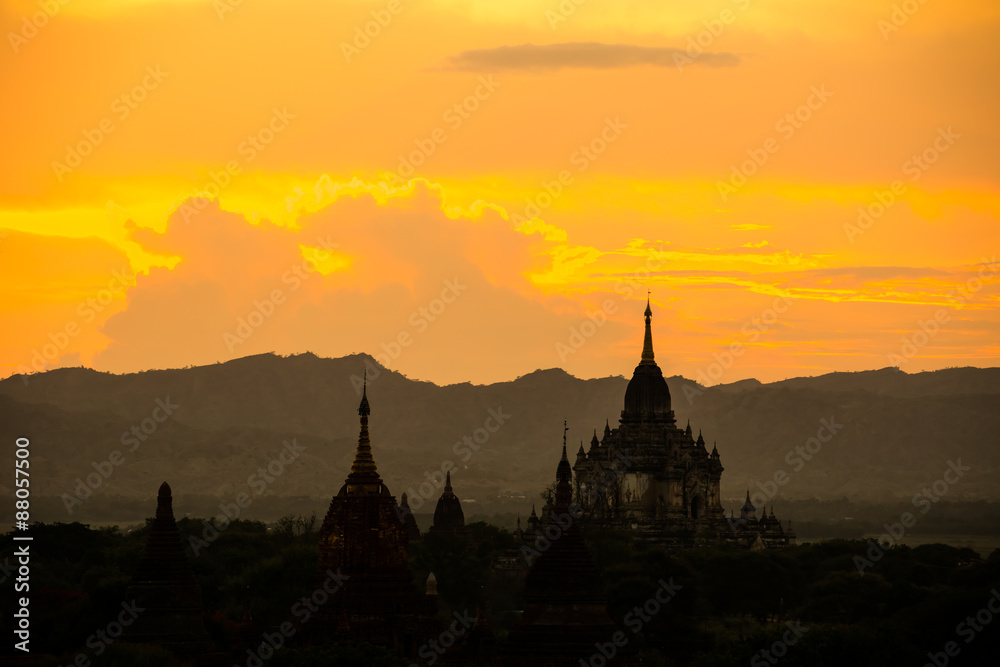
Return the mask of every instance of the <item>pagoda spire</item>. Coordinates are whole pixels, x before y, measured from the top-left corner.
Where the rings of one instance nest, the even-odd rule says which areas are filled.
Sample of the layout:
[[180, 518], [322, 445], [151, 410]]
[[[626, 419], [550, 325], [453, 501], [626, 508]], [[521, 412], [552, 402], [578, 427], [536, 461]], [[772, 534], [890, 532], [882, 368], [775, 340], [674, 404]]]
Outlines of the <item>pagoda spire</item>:
[[568, 460], [566, 439], [566, 435], [568, 428], [566, 420], [564, 418], [563, 445], [561, 458], [557, 467], [557, 482], [555, 498], [555, 507], [564, 511], [567, 509], [571, 501], [571, 495], [572, 471]]
[[360, 426], [358, 443], [355, 458], [352, 465], [351, 472], [346, 480], [348, 494], [362, 493], [363, 488], [374, 486], [370, 491], [377, 494], [382, 483], [372, 453], [369, 436], [368, 421], [370, 413], [370, 407], [366, 392], [366, 369], [362, 397], [358, 410], [360, 418]]
[[651, 310], [649, 295], [647, 297], [647, 306], [644, 312], [645, 326], [644, 343], [641, 358], [640, 365], [648, 365], [655, 364], [652, 341], [651, 326], [652, 311]]

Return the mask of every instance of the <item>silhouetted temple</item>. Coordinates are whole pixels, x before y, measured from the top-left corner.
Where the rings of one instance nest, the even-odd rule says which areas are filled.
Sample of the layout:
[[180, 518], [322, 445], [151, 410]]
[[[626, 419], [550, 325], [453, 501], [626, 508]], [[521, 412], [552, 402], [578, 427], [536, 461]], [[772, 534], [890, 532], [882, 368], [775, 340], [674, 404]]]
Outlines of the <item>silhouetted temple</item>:
[[590, 521], [630, 528], [642, 539], [669, 547], [692, 545], [696, 541], [729, 542], [749, 547], [762, 527], [769, 529], [766, 546], [784, 546], [794, 536], [778, 535], [781, 524], [768, 518], [763, 522], [727, 521], [721, 502], [720, 483], [723, 470], [717, 446], [709, 454], [701, 431], [695, 439], [689, 422], [684, 429], [677, 426], [666, 381], [654, 358], [651, 327], [652, 311], [647, 300], [644, 341], [641, 358], [627, 387], [618, 427], [613, 430], [607, 422], [601, 439], [595, 431], [588, 451], [581, 445], [574, 464], [576, 498]]
[[420, 540], [420, 531], [408, 502], [407, 494], [404, 492], [401, 497], [401, 501], [399, 505], [399, 512], [404, 524], [409, 542], [413, 543]]
[[[511, 666], [572, 665], [587, 664], [597, 650], [596, 642], [609, 642], [618, 628], [607, 613], [602, 581], [586, 546], [576, 518], [571, 512], [572, 490], [572, 473], [566, 452], [565, 431], [562, 456], [557, 468], [557, 482], [552, 512], [543, 531], [544, 539], [537, 541], [534, 546], [539, 553], [525, 579], [525, 604], [522, 616], [510, 633], [501, 651], [502, 663]], [[603, 664], [623, 664], [621, 655], [615, 659]]]
[[740, 511], [740, 517], [736, 518], [732, 511], [727, 520], [734, 540], [742, 545], [754, 550], [783, 547], [794, 541], [795, 535], [791, 528], [791, 522], [789, 519], [787, 530], [783, 528], [780, 522], [774, 515], [773, 504], [769, 516], [764, 506], [761, 512], [761, 518], [756, 518], [756, 509], [751, 502], [748, 489], [745, 502]]
[[431, 532], [435, 533], [462, 534], [465, 530], [465, 522], [464, 515], [459, 498], [454, 494], [449, 470], [446, 474], [446, 480], [443, 492], [435, 508], [434, 517]]
[[125, 603], [140, 610], [129, 625], [123, 627], [122, 642], [148, 644], [163, 647], [184, 661], [194, 665], [220, 665], [221, 654], [217, 654], [204, 626], [201, 588], [186, 557], [173, 514], [171, 488], [165, 481], [159, 488], [156, 512], [145, 548], [132, 581], [125, 591]]
[[412, 657], [427, 634], [435, 628], [436, 600], [418, 591], [408, 565], [408, 536], [402, 513], [394, 498], [378, 474], [369, 439], [368, 420], [370, 409], [365, 386], [359, 408], [360, 430], [356, 454], [351, 471], [339, 492], [333, 498], [320, 530], [317, 587], [334, 575], [344, 577], [343, 584], [322, 607], [315, 622], [319, 629], [308, 628], [312, 643], [322, 643], [353, 639], [386, 646]]

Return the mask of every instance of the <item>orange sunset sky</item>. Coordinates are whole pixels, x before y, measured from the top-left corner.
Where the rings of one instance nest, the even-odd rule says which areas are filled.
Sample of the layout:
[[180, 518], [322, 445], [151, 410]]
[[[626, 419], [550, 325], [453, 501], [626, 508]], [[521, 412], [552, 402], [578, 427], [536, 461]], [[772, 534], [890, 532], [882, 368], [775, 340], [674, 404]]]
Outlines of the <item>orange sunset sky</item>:
[[258, 353], [371, 354], [410, 377], [442, 383], [506, 381], [538, 368], [562, 367], [580, 378], [630, 373], [639, 357], [646, 293], [651, 290], [655, 351], [662, 370], [713, 384], [898, 366], [909, 373], [955, 366], [996, 366], [1000, 360], [1000, 226], [1000, 3], [979, 1], [799, 0], [644, 1], [304, 0], [9, 0], [0, 2], [2, 115], [0, 130], [0, 270], [3, 375], [79, 364], [113, 373], [206, 364]]

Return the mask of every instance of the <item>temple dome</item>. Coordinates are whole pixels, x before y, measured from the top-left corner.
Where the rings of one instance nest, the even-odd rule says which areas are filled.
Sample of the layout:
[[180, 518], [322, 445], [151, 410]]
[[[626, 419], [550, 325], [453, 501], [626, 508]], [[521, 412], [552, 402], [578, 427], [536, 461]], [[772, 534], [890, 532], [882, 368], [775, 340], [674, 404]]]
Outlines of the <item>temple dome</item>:
[[652, 312], [648, 302], [644, 313], [645, 321], [645, 336], [641, 359], [627, 387], [624, 400], [623, 419], [630, 420], [644, 420], [652, 418], [671, 418], [671, 400], [669, 390], [661, 370], [654, 360], [651, 329]]
[[671, 400], [669, 390], [660, 368], [656, 365], [638, 365], [627, 387], [624, 402], [624, 414], [638, 418], [652, 416], [667, 416], [671, 411]]

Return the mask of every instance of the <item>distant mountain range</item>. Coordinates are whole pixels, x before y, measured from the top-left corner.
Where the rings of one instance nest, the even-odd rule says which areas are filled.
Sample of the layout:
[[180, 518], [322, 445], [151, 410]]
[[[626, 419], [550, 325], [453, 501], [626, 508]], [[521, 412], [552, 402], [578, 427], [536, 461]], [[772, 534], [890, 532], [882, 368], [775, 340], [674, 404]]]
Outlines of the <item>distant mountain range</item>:
[[[240, 494], [327, 499], [339, 490], [350, 468], [357, 440], [361, 370], [367, 366], [372, 446], [380, 474], [396, 497], [409, 489], [412, 503], [435, 502], [441, 491], [424, 482], [452, 464], [455, 492], [465, 500], [520, 494], [532, 499], [552, 481], [561, 450], [563, 418], [568, 419], [571, 462], [582, 441], [587, 448], [594, 431], [617, 423], [628, 378], [622, 376], [582, 380], [557, 369], [539, 370], [507, 383], [436, 386], [378, 367], [367, 354], [330, 359], [307, 354], [286, 357], [264, 354], [208, 366], [117, 375], [80, 368], [66, 368], [0, 381], [0, 428], [10, 451], [17, 436], [30, 437], [32, 491], [36, 497], [72, 494], [81, 481], [101, 482], [94, 492], [150, 501], [161, 481], [169, 480], [177, 495], [198, 494], [233, 500]], [[950, 461], [969, 468], [945, 489], [949, 500], [1000, 500], [1000, 368], [959, 368], [911, 375], [891, 368], [876, 371], [832, 374], [765, 384], [750, 380], [705, 388], [679, 376], [667, 378], [678, 422], [702, 431], [710, 447], [717, 442], [723, 465], [722, 491], [726, 502], [760, 490], [782, 470], [786, 484], [774, 485], [775, 499], [832, 498], [878, 501], [910, 497], [943, 478]], [[0, 495], [13, 496], [12, 474], [0, 477]], [[64, 514], [39, 520], [71, 520]]]

